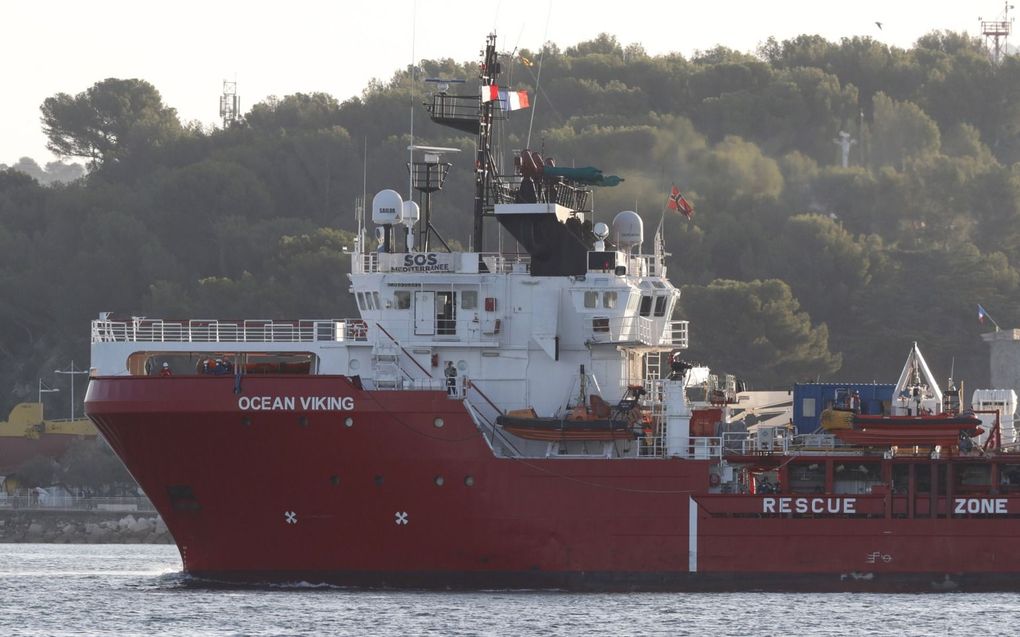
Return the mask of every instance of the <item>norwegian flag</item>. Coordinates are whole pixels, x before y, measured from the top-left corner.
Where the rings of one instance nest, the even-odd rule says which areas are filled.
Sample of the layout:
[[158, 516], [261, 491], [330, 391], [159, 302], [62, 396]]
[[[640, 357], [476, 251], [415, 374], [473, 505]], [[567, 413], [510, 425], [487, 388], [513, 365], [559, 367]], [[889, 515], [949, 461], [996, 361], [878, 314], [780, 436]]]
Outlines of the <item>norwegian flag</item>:
[[673, 184], [671, 193], [668, 199], [667, 205], [670, 210], [676, 211], [684, 215], [688, 220], [692, 219], [694, 212], [694, 208], [677, 187]]

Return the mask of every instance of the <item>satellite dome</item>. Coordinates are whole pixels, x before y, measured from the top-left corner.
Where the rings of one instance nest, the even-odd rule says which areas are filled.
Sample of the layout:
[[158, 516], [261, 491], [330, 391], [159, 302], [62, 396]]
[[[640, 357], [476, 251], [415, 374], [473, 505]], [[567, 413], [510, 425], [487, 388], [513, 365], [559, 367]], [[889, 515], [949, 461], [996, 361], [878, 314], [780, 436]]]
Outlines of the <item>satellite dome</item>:
[[379, 225], [391, 225], [400, 223], [403, 205], [403, 201], [399, 193], [390, 189], [386, 189], [381, 191], [374, 196], [372, 204], [372, 222]]
[[609, 235], [609, 229], [608, 225], [603, 222], [599, 222], [594, 225], [593, 229], [593, 233], [596, 238], [601, 241], [606, 239]]
[[414, 225], [420, 218], [420, 209], [418, 204], [413, 201], [403, 201], [402, 208], [401, 221], [409, 227]]
[[640, 216], [636, 212], [627, 210], [619, 213], [615, 216], [612, 222], [613, 234], [616, 244], [623, 250], [628, 251], [634, 247], [640, 245], [643, 241], [643, 222]]

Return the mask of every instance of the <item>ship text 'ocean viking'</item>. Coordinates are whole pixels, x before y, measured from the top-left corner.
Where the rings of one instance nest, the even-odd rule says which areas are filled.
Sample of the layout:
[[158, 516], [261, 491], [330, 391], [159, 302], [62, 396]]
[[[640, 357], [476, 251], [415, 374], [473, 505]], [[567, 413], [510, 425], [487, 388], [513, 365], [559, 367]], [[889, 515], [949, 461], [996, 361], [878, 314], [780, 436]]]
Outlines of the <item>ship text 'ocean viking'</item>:
[[247, 397], [241, 396], [237, 402], [239, 410], [250, 411], [295, 411], [299, 404], [302, 411], [354, 411], [355, 405], [353, 397], [327, 396], [308, 397], [280, 396], [259, 396]]

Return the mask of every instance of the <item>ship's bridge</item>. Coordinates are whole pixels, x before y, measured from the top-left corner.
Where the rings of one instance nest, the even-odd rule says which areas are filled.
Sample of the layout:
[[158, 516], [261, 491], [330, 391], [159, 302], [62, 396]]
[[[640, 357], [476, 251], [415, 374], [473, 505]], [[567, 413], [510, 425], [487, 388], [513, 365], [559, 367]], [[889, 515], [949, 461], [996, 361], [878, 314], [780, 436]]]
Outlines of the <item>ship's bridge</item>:
[[492, 346], [525, 345], [531, 337], [553, 356], [556, 345], [625, 344], [655, 348], [686, 348], [688, 322], [670, 320], [679, 292], [665, 277], [653, 275], [663, 271], [660, 255], [633, 255], [618, 251], [590, 251], [588, 272], [566, 277], [535, 277], [529, 272], [530, 259], [527, 255], [465, 252], [433, 253], [354, 253], [351, 290], [369, 330], [378, 329], [403, 342], [429, 343], [438, 342]]

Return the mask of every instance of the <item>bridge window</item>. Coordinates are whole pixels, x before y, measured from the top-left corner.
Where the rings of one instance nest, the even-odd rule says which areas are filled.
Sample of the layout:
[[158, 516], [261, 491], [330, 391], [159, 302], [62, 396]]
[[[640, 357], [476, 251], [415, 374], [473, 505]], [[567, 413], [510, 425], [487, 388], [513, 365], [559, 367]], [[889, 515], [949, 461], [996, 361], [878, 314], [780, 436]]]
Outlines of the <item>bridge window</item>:
[[642, 296], [640, 301], [639, 312], [639, 316], [644, 317], [648, 317], [651, 315], [652, 303], [652, 296]]
[[598, 300], [598, 292], [594, 291], [585, 291], [584, 296], [584, 306], [587, 308], [596, 308]]
[[410, 308], [411, 300], [410, 291], [396, 291], [394, 294], [394, 300], [395, 308], [402, 310]]
[[465, 310], [477, 309], [477, 291], [469, 290], [461, 291], [461, 308]]
[[607, 309], [612, 309], [616, 307], [617, 301], [617, 291], [607, 291], [603, 293], [603, 306]]
[[376, 310], [380, 308], [380, 297], [378, 292], [372, 291], [374, 292], [356, 292], [355, 294], [358, 306], [362, 310]]
[[655, 304], [654, 317], [661, 317], [665, 315], [665, 312], [667, 297], [663, 296], [658, 296], [655, 300]]

